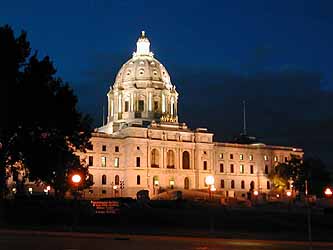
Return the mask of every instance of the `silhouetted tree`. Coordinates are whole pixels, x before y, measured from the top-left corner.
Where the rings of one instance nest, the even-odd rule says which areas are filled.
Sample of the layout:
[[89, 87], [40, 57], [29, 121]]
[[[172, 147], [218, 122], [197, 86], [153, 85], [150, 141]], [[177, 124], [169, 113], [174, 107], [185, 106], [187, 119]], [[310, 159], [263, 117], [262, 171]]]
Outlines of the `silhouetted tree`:
[[10, 168], [11, 172], [15, 163], [19, 160], [24, 164], [25, 172], [29, 179], [50, 184], [56, 191], [57, 195], [62, 196], [69, 187], [67, 179], [71, 171], [76, 169], [82, 173], [84, 181], [88, 176], [88, 170], [86, 164], [80, 162], [74, 151], [79, 150], [84, 151], [89, 143], [91, 129], [90, 126], [91, 122], [89, 117], [82, 114], [77, 110], [77, 99], [69, 85], [55, 76], [56, 71], [48, 56], [39, 61], [36, 53], [30, 55], [30, 47], [24, 32], [16, 39], [10, 26], [0, 27], [0, 52], [7, 52], [1, 57], [1, 69], [0, 82], [9, 98], [5, 102], [5, 122], [0, 125], [0, 140], [2, 144], [0, 166], [2, 174], [1, 185], [4, 191], [6, 175], [6, 169]]
[[309, 194], [314, 194], [319, 197], [323, 196], [323, 190], [325, 186], [329, 185], [331, 181], [331, 177], [330, 173], [325, 166], [321, 160], [314, 158], [308, 158], [304, 160], [298, 157], [292, 155], [291, 159], [284, 163], [280, 163], [273, 168], [270, 174], [268, 174], [268, 178], [272, 180], [274, 186], [282, 190], [286, 188], [289, 180], [293, 182], [294, 189], [304, 194], [305, 190], [305, 182], [307, 179], [308, 185], [308, 190]]

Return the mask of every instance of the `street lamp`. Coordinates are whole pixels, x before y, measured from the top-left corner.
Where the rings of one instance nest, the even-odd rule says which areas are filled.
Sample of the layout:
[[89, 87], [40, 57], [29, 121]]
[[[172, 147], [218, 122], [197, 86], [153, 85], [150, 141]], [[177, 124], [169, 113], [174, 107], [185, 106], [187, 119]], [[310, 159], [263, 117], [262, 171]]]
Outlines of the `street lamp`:
[[214, 186], [214, 177], [212, 176], [206, 176], [205, 181], [205, 182], [208, 187], [209, 197], [210, 201], [212, 198], [212, 194], [211, 192], [213, 191], [212, 188], [215, 189], [214, 192], [216, 189]]
[[287, 191], [286, 194], [288, 197], [291, 197], [292, 194], [291, 191]]
[[332, 191], [329, 187], [327, 187], [324, 192], [325, 196], [328, 198], [332, 197], [333, 192]]
[[113, 186], [114, 193], [114, 197], [118, 196], [117, 195], [117, 190], [118, 186], [116, 185]]
[[81, 176], [77, 174], [74, 174], [71, 179], [74, 184], [78, 186], [81, 181]]
[[73, 184], [74, 187], [76, 187], [76, 191], [74, 197], [76, 200], [77, 198], [77, 197], [79, 190], [79, 186], [82, 180], [81, 176], [78, 174], [74, 174], [73, 176], [72, 174], [71, 180]]

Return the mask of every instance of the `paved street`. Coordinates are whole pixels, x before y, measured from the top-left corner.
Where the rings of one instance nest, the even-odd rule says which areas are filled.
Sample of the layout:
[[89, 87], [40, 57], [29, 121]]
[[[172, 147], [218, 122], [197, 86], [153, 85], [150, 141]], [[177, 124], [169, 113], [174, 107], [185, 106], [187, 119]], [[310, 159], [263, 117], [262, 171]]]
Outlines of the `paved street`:
[[[182, 237], [156, 236], [135, 236], [127, 235], [105, 234], [71, 233], [57, 233], [22, 231], [16, 231], [0, 230], [0, 250], [23, 250], [21, 249], [32, 250], [93, 250], [116, 249], [126, 249], [141, 250], [145, 249], [160, 250], [215, 250], [219, 249], [238, 250], [283, 250], [287, 249], [298, 250], [309, 249], [308, 244], [303, 242], [267, 241], [215, 239]], [[325, 250], [333, 249], [333, 243], [323, 243], [317, 242], [313, 244], [313, 250], [327, 249]]]

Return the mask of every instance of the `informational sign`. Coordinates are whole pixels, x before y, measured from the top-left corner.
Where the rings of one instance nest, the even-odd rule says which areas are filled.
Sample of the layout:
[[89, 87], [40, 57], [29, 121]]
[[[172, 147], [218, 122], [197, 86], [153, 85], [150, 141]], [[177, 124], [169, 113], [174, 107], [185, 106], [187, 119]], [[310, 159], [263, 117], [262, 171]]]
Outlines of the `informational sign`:
[[120, 208], [120, 203], [116, 201], [91, 201], [92, 206], [95, 208], [95, 213], [98, 214], [119, 214], [120, 211], [119, 206]]

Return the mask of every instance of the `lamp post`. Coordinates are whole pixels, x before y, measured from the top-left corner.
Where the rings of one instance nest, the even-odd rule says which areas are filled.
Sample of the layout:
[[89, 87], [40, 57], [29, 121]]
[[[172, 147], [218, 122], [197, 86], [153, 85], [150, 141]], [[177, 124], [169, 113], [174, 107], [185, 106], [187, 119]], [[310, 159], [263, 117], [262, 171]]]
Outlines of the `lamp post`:
[[259, 194], [260, 193], [256, 190], [253, 191], [254, 199], [254, 204], [257, 205], [257, 198]]
[[[210, 201], [212, 198], [212, 191], [214, 191], [217, 189], [214, 186], [214, 177], [212, 176], [206, 176], [205, 181], [205, 182], [208, 187], [209, 197]], [[213, 188], [214, 190], [211, 189]]]
[[287, 191], [286, 194], [288, 198], [288, 211], [290, 211], [291, 205], [291, 200], [292, 192], [291, 191]]
[[78, 217], [79, 217], [78, 213], [79, 209], [79, 202], [77, 198], [78, 193], [79, 191], [79, 187], [82, 181], [82, 177], [78, 174], [74, 174], [71, 176], [71, 180], [73, 187], [77, 187], [76, 188], [74, 195], [74, 202], [73, 217], [72, 230], [73, 232], [77, 224], [79, 219]]
[[114, 193], [114, 197], [117, 197], [117, 192], [118, 186], [116, 185], [113, 186]]
[[324, 193], [326, 197], [327, 198], [331, 198], [333, 193], [331, 189], [328, 187], [327, 187], [324, 192]]
[[81, 176], [78, 174], [74, 174], [73, 176], [72, 174], [71, 180], [73, 184], [74, 187], [76, 187], [76, 190], [74, 194], [74, 198], [76, 201], [79, 190], [79, 186], [82, 180]]

